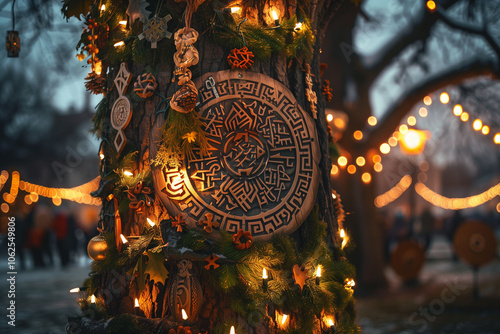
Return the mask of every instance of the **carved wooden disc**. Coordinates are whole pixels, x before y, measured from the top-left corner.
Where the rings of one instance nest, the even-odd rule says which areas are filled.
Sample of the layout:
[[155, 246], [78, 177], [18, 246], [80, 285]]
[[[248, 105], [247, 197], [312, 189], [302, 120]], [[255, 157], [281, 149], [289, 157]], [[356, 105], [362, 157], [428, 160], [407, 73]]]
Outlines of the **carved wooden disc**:
[[131, 118], [132, 114], [131, 106], [129, 100], [124, 96], [120, 96], [113, 105], [111, 113], [111, 124], [114, 129], [119, 130], [125, 128], [128, 124]]
[[425, 262], [425, 251], [422, 245], [417, 240], [405, 240], [398, 243], [391, 253], [391, 267], [399, 276], [405, 280], [409, 280], [417, 278]]
[[473, 266], [480, 267], [494, 260], [497, 255], [497, 243], [493, 229], [488, 225], [480, 221], [469, 220], [459, 226], [454, 236], [454, 249], [460, 259]]
[[[195, 152], [195, 157], [187, 157], [182, 167], [163, 169], [152, 167], [156, 190], [172, 217], [181, 212], [187, 214], [186, 222], [190, 228], [195, 228], [198, 221], [206, 219], [206, 213], [213, 214], [212, 220], [220, 223], [219, 228], [235, 233], [240, 229], [251, 232], [255, 239], [269, 239], [273, 233], [292, 233], [303, 223], [313, 206], [319, 179], [318, 165], [320, 157], [314, 121], [297, 103], [292, 93], [281, 83], [267, 76], [257, 73], [230, 70], [213, 73], [208, 73], [194, 81], [199, 91], [199, 110], [212, 150], [210, 156], [201, 157]], [[150, 143], [157, 143], [161, 135], [160, 128], [165, 121], [159, 116], [151, 134]], [[157, 147], [152, 144], [151, 157], [156, 155]]]

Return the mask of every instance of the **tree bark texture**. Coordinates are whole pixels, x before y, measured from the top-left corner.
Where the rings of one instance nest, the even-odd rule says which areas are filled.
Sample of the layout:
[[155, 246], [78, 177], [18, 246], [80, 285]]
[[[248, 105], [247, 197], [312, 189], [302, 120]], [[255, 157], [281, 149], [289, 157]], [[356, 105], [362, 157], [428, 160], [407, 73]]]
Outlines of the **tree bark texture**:
[[[315, 35], [314, 55], [310, 63], [314, 89], [318, 97], [318, 114], [315, 123], [321, 154], [321, 160], [319, 165], [320, 179], [316, 201], [319, 207], [320, 218], [328, 223], [332, 240], [337, 231], [334, 207], [331, 196], [330, 181], [331, 162], [329, 157], [328, 136], [325, 115], [325, 103], [321, 93], [321, 81], [319, 69], [319, 55], [327, 24], [343, 1], [312, 0], [309, 13]], [[164, 321], [176, 324], [168, 307], [168, 290], [164, 284], [146, 284], [146, 290], [139, 293], [134, 284], [130, 285], [131, 278], [122, 272], [102, 276], [100, 299], [107, 307], [111, 315], [133, 313], [133, 300], [137, 297], [141, 303], [140, 314], [148, 318], [161, 318], [165, 320], [150, 320], [150, 325], [155, 333], [167, 333], [169, 328]], [[134, 174], [149, 168], [150, 162], [154, 157], [150, 156], [150, 132], [157, 119], [164, 117], [163, 113], [157, 113], [162, 98], [156, 95], [147, 99], [132, 103], [133, 107], [132, 119], [124, 131], [128, 145], [138, 152], [135, 158]], [[275, 325], [272, 318], [267, 316], [256, 320], [239, 318], [229, 308], [229, 301], [221, 299], [205, 282], [201, 282], [204, 298], [199, 321], [194, 327], [195, 331], [203, 329], [211, 330], [220, 317], [235, 319], [251, 333], [273, 333]], [[296, 59], [289, 60], [274, 53], [269, 61], [262, 62], [256, 61], [250, 71], [264, 74], [284, 84], [294, 95], [298, 103], [306, 112], [311, 113], [305, 94], [305, 63]], [[192, 27], [201, 33], [195, 45], [199, 52], [200, 60], [199, 64], [190, 68], [193, 72], [193, 79], [207, 72], [215, 72], [230, 69], [226, 60], [229, 51], [216, 44], [208, 33], [203, 33], [207, 28], [200, 25], [193, 15]], [[172, 68], [167, 66], [156, 68], [157, 91], [165, 97], [171, 97], [178, 88], [177, 84], [172, 82]], [[145, 216], [129, 211], [127, 215], [121, 216], [123, 235], [138, 235], [141, 228], [147, 224]], [[115, 222], [113, 201], [104, 200], [102, 212], [104, 230], [113, 232]], [[110, 69], [108, 76], [109, 109], [119, 96], [117, 90], [113, 88], [113, 81], [120, 67]], [[144, 73], [148, 64], [136, 64], [128, 63], [128, 67], [134, 79]], [[285, 16], [290, 16], [296, 6], [292, 1], [271, 1], [272, 5], [288, 9]], [[114, 138], [114, 131], [111, 127], [109, 113], [104, 122], [103, 138]], [[181, 14], [185, 7], [185, 2], [166, 1], [164, 5]], [[295, 233], [299, 242], [308, 238], [300, 227]], [[171, 277], [175, 275], [176, 267], [166, 262]], [[89, 329], [89, 333], [101, 333], [104, 323], [94, 329]], [[155, 57], [162, 57], [161, 52], [157, 51]], [[133, 83], [129, 87], [129, 95]]]

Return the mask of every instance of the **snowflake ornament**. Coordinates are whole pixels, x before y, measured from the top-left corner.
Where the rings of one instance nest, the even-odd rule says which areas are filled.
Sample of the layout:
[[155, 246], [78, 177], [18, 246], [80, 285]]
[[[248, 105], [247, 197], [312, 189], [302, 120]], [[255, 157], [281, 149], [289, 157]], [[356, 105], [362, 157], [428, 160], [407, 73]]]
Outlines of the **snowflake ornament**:
[[157, 47], [157, 42], [165, 38], [171, 39], [172, 33], [168, 31], [167, 23], [172, 19], [170, 14], [161, 19], [156, 15], [149, 19], [144, 24], [143, 28], [143, 32], [138, 36], [140, 40], [145, 39], [151, 43], [151, 48], [156, 49]]

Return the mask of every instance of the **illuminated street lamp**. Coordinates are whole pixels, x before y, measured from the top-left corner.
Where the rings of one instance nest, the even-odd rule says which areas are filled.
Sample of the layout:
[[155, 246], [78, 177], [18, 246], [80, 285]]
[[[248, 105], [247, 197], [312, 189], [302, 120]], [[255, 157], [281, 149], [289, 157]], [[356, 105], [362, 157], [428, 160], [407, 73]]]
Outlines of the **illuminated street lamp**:
[[[426, 131], [419, 130], [413, 129], [409, 129], [403, 136], [399, 142], [400, 146], [402, 152], [409, 155], [419, 155], [424, 151], [426, 140], [431, 138], [430, 133]], [[410, 191], [409, 205], [411, 221], [410, 219], [410, 231], [413, 231], [414, 222], [415, 204], [415, 191]], [[416, 170], [416, 166], [413, 168]]]
[[401, 150], [405, 153], [414, 155], [419, 154], [423, 152], [425, 146], [426, 140], [430, 138], [430, 134], [428, 132], [420, 130], [410, 129], [402, 138], [400, 141], [400, 146]]

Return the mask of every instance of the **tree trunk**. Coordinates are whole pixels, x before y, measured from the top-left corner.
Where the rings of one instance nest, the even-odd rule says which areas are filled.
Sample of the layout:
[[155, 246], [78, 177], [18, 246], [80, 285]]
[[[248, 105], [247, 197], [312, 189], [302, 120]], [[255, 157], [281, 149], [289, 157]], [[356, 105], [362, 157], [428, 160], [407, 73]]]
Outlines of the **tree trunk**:
[[[325, 73], [325, 78], [330, 80], [334, 96], [329, 106], [334, 109], [346, 112], [349, 117], [348, 123], [339, 142], [341, 149], [347, 151], [353, 161], [359, 156], [367, 156], [369, 145], [364, 142], [354, 141], [352, 135], [354, 131], [365, 128], [367, 117], [371, 115], [371, 108], [369, 98], [369, 87], [360, 68], [359, 59], [354, 48], [353, 38], [355, 30], [356, 21], [360, 12], [351, 2], [342, 7], [335, 19], [330, 24], [328, 30], [338, 32], [329, 36], [325, 41], [323, 51], [331, 57], [326, 60], [329, 66]], [[357, 268], [358, 286], [360, 290], [369, 290], [387, 285], [384, 274], [383, 239], [379, 216], [374, 204], [376, 194], [374, 178], [377, 176], [372, 173], [372, 182], [367, 185], [361, 181], [360, 172], [352, 175], [343, 170], [337, 177], [332, 177], [333, 188], [337, 190], [341, 196], [347, 215], [345, 229], [351, 233], [356, 245], [349, 256]]]
[[[330, 181], [331, 162], [329, 156], [329, 143], [326, 129], [325, 104], [321, 94], [321, 82], [319, 68], [319, 57], [321, 45], [327, 23], [342, 1], [319, 1], [311, 1], [310, 16], [316, 38], [311, 61], [300, 58], [286, 59], [283, 55], [273, 54], [268, 61], [256, 61], [251, 68], [252, 72], [260, 73], [280, 82], [292, 92], [299, 106], [311, 115], [313, 114], [306, 96], [306, 68], [310, 64], [313, 81], [313, 88], [318, 98], [317, 107], [317, 119], [313, 122], [317, 136], [320, 151], [319, 172], [319, 182], [315, 202], [319, 208], [319, 217], [329, 225], [330, 242], [334, 243], [337, 227], [331, 194]], [[165, 253], [170, 279], [167, 285], [149, 282], [140, 293], [136, 284], [129, 284], [133, 278], [122, 272], [101, 276], [99, 299], [111, 315], [116, 315], [133, 312], [132, 299], [138, 298], [140, 305], [140, 314], [148, 318], [163, 318], [173, 322], [174, 326], [157, 328], [162, 322], [151, 322], [155, 333], [166, 333], [171, 328], [175, 328], [175, 311], [169, 305], [170, 286], [176, 283], [174, 277], [183, 270], [179, 264], [189, 256], [183, 253], [180, 259], [174, 254]], [[158, 111], [167, 105], [162, 97], [171, 97], [180, 88], [173, 81], [173, 69], [170, 61], [163, 61], [154, 71], [160, 94], [133, 103], [133, 112], [130, 124], [124, 129], [124, 134], [127, 139], [127, 148], [138, 152], [134, 157], [134, 176], [149, 169], [156, 153], [154, 127], [165, 122], [165, 113]], [[191, 327], [194, 333], [202, 332], [202, 328], [213, 330], [214, 324], [222, 318], [237, 320], [248, 333], [274, 333], [276, 325], [272, 317], [266, 315], [274, 310], [268, 309], [264, 318], [257, 322], [250, 319], [242, 319], [229, 307], [230, 302], [211, 289], [207, 283], [200, 279], [203, 303], [200, 307], [199, 320]], [[200, 63], [190, 68], [193, 72], [193, 81], [204, 74], [227, 70], [229, 67], [226, 59], [228, 51], [217, 45], [195, 14], [190, 25], [201, 33], [195, 46], [199, 53]], [[148, 226], [145, 214], [139, 214], [132, 209], [124, 210], [120, 210], [122, 225], [122, 233], [129, 236], [140, 235], [140, 231]], [[114, 231], [116, 227], [116, 202], [103, 199], [102, 226], [105, 231]], [[119, 97], [113, 81], [121, 68], [110, 68], [108, 84], [109, 109]], [[147, 64], [137, 64], [129, 62], [128, 67], [134, 79], [149, 70]], [[273, 1], [272, 4], [286, 13], [285, 17], [290, 17], [294, 12], [295, 7], [288, 2]], [[103, 138], [114, 138], [116, 133], [107, 117], [104, 122]], [[179, 13], [184, 12], [185, 4], [168, 1], [167, 5], [172, 12]], [[308, 236], [301, 225], [295, 234], [298, 243], [306, 243]], [[100, 194], [106, 193], [106, 181], [103, 177]], [[162, 213], [154, 213], [159, 217], [166, 216], [166, 209], [161, 207]], [[206, 261], [205, 258], [191, 257], [189, 261]], [[101, 324], [96, 332], [100, 333], [105, 325]], [[200, 276], [193, 268], [192, 277]], [[158, 51], [154, 57], [162, 57], [162, 53]], [[195, 283], [191, 286], [196, 290]]]

